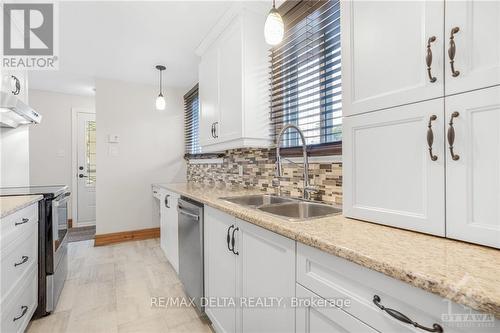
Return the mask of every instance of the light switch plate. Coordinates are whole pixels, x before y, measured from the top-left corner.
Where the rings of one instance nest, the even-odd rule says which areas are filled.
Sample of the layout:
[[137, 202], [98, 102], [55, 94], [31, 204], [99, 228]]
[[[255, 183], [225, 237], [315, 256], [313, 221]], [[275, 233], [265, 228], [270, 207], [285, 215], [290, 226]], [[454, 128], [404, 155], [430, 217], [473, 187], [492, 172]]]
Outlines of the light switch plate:
[[118, 135], [110, 135], [112, 134], [108, 135], [108, 142], [111, 143], [119, 143], [120, 141], [120, 136]]

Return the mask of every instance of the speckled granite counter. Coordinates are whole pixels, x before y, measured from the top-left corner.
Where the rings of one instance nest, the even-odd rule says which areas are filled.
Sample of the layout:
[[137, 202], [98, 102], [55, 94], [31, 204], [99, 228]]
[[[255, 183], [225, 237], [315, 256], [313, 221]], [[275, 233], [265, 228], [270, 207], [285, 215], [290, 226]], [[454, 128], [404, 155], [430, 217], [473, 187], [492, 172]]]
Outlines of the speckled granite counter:
[[183, 183], [179, 184], [156, 184], [167, 189], [193, 199], [269, 230], [382, 273], [456, 302], [493, 315], [500, 319], [500, 250], [470, 244], [466, 243], [346, 218], [342, 216], [327, 217], [303, 222], [291, 222], [219, 199], [221, 197], [247, 194], [260, 192], [253, 190], [234, 190], [215, 186], [209, 187], [195, 183]]
[[42, 199], [44, 197], [40, 195], [29, 195], [25, 196], [4, 196], [0, 197], [0, 218], [2, 218], [13, 213], [30, 205]]

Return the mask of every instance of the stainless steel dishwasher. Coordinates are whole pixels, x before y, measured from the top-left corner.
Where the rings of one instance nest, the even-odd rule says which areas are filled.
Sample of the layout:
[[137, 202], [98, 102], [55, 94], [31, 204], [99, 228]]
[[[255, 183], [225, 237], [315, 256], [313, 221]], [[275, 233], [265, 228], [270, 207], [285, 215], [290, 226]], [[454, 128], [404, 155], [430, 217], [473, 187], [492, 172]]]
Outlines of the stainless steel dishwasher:
[[194, 299], [194, 303], [200, 312], [204, 314], [204, 307], [201, 306], [201, 299], [204, 295], [204, 269], [203, 265], [204, 261], [204, 239], [203, 235], [204, 231], [203, 225], [203, 205], [187, 198], [181, 197], [178, 201], [178, 231], [179, 253], [179, 275], [184, 287], [187, 296]]

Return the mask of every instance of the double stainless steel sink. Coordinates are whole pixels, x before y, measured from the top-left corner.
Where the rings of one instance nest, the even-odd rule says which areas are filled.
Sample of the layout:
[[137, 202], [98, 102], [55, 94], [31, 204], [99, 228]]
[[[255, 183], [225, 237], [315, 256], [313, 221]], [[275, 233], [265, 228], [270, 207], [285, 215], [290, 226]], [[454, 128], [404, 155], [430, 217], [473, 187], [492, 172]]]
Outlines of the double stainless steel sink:
[[290, 221], [301, 221], [333, 215], [339, 215], [342, 211], [340, 208], [325, 204], [287, 197], [263, 194], [259, 194], [255, 195], [249, 195], [229, 197], [224, 197], [220, 199], [243, 206], [253, 208], [267, 213], [272, 214]]

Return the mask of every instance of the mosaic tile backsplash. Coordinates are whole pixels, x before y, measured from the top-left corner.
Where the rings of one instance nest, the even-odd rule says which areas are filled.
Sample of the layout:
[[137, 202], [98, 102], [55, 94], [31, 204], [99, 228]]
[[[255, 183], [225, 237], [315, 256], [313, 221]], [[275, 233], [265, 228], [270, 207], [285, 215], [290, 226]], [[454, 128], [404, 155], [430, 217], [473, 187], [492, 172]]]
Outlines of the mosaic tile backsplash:
[[[277, 193], [277, 188], [272, 186], [275, 178], [275, 159], [271, 155], [271, 149], [236, 149], [226, 151], [221, 164], [201, 164], [187, 163], [187, 180], [207, 184], [223, 183], [227, 186], [235, 186], [247, 188], [258, 188], [267, 193]], [[310, 162], [309, 171], [311, 185], [317, 186], [319, 191], [313, 195], [312, 199], [337, 204], [342, 204], [342, 163], [314, 163]], [[298, 197], [302, 196], [303, 180], [303, 172], [302, 161], [297, 165], [283, 161], [283, 176], [279, 181], [282, 194]], [[243, 175], [238, 174], [240, 164], [243, 169]]]

